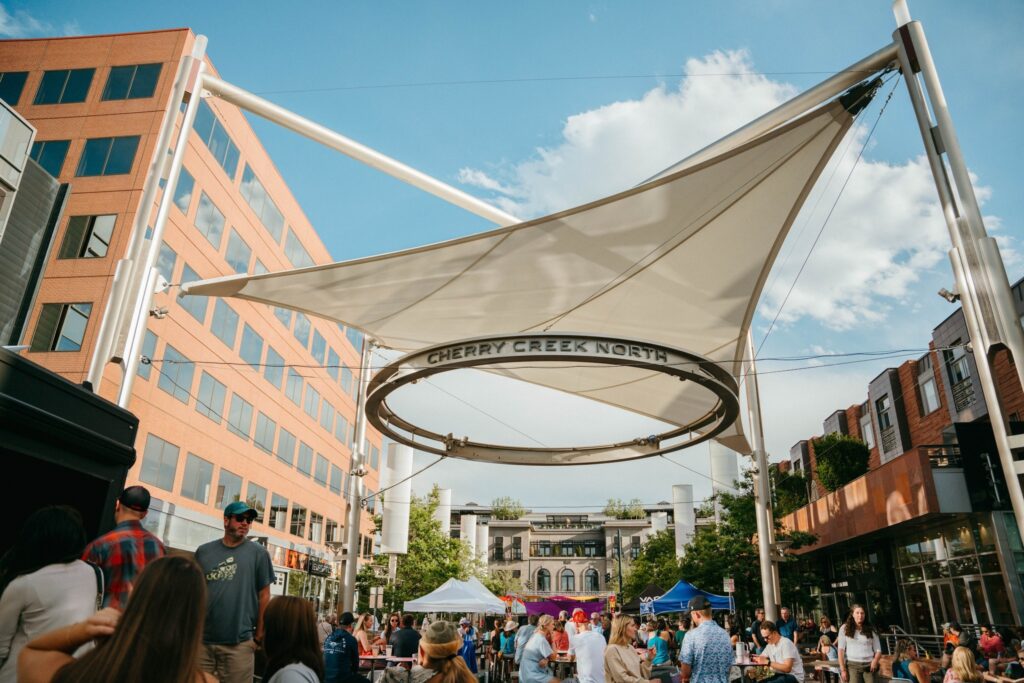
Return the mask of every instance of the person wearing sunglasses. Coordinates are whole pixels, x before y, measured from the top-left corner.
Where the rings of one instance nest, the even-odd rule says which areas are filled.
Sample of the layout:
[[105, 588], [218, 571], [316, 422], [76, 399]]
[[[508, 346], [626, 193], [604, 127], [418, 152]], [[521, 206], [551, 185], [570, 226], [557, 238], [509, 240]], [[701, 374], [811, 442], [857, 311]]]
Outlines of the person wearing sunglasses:
[[196, 549], [195, 558], [203, 571], [207, 587], [207, 607], [200, 666], [203, 670], [216, 676], [222, 683], [249, 682], [253, 681], [255, 649], [262, 644], [264, 611], [270, 599], [270, 587], [275, 577], [270, 556], [263, 546], [249, 541], [247, 537], [258, 512], [243, 501], [235, 501], [225, 507], [223, 517], [224, 537], [202, 545]]

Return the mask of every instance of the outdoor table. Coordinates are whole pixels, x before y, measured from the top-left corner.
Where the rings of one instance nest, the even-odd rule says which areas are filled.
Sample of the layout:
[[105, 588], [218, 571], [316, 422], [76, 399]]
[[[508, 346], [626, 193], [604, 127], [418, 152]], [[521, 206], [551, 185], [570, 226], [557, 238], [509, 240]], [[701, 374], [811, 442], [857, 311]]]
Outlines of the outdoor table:
[[813, 667], [819, 675], [819, 680], [823, 683], [834, 677], [836, 681], [840, 679], [838, 674], [840, 666], [839, 660], [828, 660], [826, 661], [817, 661], [813, 663]]
[[[370, 664], [369, 678], [372, 683], [374, 674], [377, 669], [376, 665], [379, 661], [384, 663], [381, 669], [386, 668], [388, 662], [401, 663], [407, 663], [411, 664], [416, 661], [416, 657], [401, 657], [389, 656], [385, 654], [377, 655], [360, 655], [360, 661], [368, 661]], [[407, 671], [411, 681], [411, 666]]]
[[555, 668], [555, 675], [559, 680], [563, 680], [573, 674], [576, 665], [575, 658], [569, 655], [567, 651], [558, 651], [553, 653], [550, 659], [550, 664]]

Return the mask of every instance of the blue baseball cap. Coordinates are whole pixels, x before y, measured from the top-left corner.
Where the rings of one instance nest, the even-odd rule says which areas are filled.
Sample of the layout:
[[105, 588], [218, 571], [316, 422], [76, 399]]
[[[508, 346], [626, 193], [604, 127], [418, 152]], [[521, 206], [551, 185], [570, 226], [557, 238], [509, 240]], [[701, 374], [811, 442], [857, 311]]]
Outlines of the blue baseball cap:
[[240, 501], [236, 501], [231, 503], [224, 508], [224, 516], [248, 516], [250, 520], [254, 519], [258, 516], [258, 512], [249, 506], [246, 502]]

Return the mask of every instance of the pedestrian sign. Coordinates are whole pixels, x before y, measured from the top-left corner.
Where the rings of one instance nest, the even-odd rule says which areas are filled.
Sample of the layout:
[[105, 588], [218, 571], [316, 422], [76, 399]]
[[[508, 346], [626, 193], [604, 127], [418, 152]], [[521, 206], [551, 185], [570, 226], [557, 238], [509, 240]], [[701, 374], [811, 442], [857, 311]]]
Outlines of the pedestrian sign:
[[731, 593], [735, 592], [735, 585], [733, 577], [725, 577], [723, 583], [723, 591], [727, 593]]

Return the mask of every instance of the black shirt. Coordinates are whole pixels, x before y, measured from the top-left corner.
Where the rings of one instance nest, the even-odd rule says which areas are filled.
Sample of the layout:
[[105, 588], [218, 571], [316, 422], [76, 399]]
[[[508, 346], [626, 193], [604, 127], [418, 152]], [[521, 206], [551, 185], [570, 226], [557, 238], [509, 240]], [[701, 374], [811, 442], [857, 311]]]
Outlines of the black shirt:
[[410, 627], [403, 627], [394, 632], [389, 643], [392, 647], [392, 656], [397, 657], [413, 657], [417, 655], [418, 651], [418, 647], [421, 635], [418, 631]]
[[757, 648], [762, 649], [767, 646], [767, 642], [763, 637], [760, 630], [761, 622], [760, 620], [753, 620], [751, 627], [751, 633], [752, 639]]

